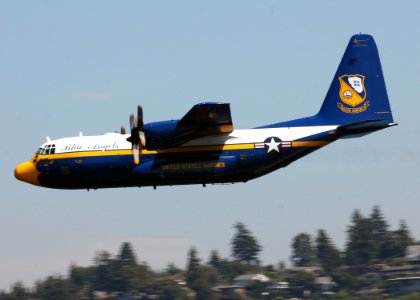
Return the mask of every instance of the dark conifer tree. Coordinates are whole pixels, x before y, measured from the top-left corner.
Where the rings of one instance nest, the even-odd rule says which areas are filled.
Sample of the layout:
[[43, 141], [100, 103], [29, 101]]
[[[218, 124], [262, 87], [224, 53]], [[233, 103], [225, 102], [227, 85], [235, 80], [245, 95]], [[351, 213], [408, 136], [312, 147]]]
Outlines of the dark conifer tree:
[[243, 223], [239, 222], [234, 225], [236, 232], [233, 238], [231, 244], [232, 248], [232, 256], [235, 258], [248, 264], [252, 263], [250, 262], [258, 263], [258, 255], [262, 248], [259, 244], [257, 240], [245, 226]]
[[355, 210], [352, 216], [352, 223], [349, 227], [348, 231], [348, 235], [346, 251], [346, 258], [347, 264], [352, 265], [364, 265], [369, 264], [371, 259], [375, 258], [376, 254], [375, 245], [372, 234], [371, 225], [368, 219], [364, 218], [358, 210]]
[[216, 269], [220, 267], [221, 260], [219, 255], [217, 251], [218, 250], [212, 250], [210, 254], [210, 256], [208, 264]]
[[308, 266], [314, 266], [316, 263], [316, 255], [314, 246], [310, 235], [306, 233], [300, 233], [293, 239], [292, 246], [292, 260], [294, 265], [299, 267]]
[[316, 252], [318, 261], [327, 273], [334, 271], [341, 263], [340, 253], [339, 252], [332, 243], [326, 232], [323, 230], [318, 230], [318, 234], [316, 240]]

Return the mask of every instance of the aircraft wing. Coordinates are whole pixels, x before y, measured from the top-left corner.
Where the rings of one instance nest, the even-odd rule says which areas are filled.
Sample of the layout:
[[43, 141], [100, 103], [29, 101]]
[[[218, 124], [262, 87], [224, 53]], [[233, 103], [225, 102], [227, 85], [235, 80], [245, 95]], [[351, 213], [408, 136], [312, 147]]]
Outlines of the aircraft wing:
[[205, 102], [193, 106], [187, 114], [182, 119], [175, 121], [169, 121], [150, 123], [145, 125], [146, 142], [147, 140], [146, 148], [150, 150], [165, 149], [183, 144], [193, 139], [205, 136], [230, 133], [233, 131], [233, 127], [230, 110], [230, 104], [226, 103], [221, 103]]
[[229, 133], [233, 131], [233, 127], [230, 110], [230, 105], [226, 103], [203, 103], [195, 105], [179, 122], [178, 126], [183, 128], [187, 130], [193, 130], [200, 136], [212, 134]]

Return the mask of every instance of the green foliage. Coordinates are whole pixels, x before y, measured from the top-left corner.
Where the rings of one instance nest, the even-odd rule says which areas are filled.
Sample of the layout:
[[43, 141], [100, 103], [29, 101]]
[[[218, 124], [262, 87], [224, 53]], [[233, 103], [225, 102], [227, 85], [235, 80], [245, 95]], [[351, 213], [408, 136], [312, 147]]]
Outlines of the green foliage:
[[159, 299], [160, 300], [180, 300], [189, 299], [189, 297], [187, 291], [178, 284], [172, 280], [164, 279], [166, 280], [158, 280], [154, 281], [150, 287], [150, 293], [153, 295], [158, 295]]
[[12, 286], [11, 291], [9, 295], [4, 294], [0, 294], [0, 300], [14, 300], [27, 299], [29, 296], [29, 292], [24, 286], [22, 282], [17, 282]]
[[401, 222], [398, 230], [394, 231], [389, 231], [388, 226], [378, 206], [375, 206], [369, 218], [364, 218], [359, 211], [354, 211], [352, 218], [352, 224], [348, 230], [348, 239], [346, 251], [346, 260], [349, 265], [366, 265], [373, 262], [393, 258], [404, 257], [407, 246], [411, 244], [413, 240], [410, 235], [408, 228], [404, 222]]
[[198, 253], [195, 247], [191, 247], [188, 253], [188, 257], [187, 270], [188, 272], [192, 272], [193, 271], [200, 265], [201, 261], [198, 257]]
[[180, 273], [182, 270], [177, 267], [176, 266], [175, 264], [171, 262], [170, 264], [169, 262], [166, 268], [165, 273], [169, 275], [174, 275]]
[[71, 264], [69, 272], [69, 277], [72, 284], [76, 287], [81, 288], [89, 284], [90, 283], [93, 277], [93, 273], [94, 271], [92, 267], [82, 267]]
[[416, 300], [420, 299], [420, 293], [411, 293], [411, 294], [399, 296], [392, 297], [388, 297], [385, 299], [390, 300]]
[[211, 266], [212, 266], [217, 269], [218, 268], [220, 267], [221, 259], [217, 251], [218, 250], [212, 250], [210, 254], [210, 256], [208, 264]]
[[198, 257], [198, 253], [195, 247], [191, 247], [188, 252], [187, 275], [187, 282], [189, 287], [195, 292], [197, 299], [201, 299], [206, 300], [216, 299], [216, 296], [211, 287], [216, 284], [217, 280], [217, 272], [215, 268], [209, 266], [205, 266], [200, 264], [201, 261]]
[[348, 230], [348, 240], [346, 252], [346, 260], [349, 265], [368, 265], [371, 259], [375, 258], [375, 250], [376, 246], [373, 237], [369, 220], [363, 217], [360, 212], [356, 210], [353, 214], [352, 219], [352, 223]]
[[306, 266], [314, 266], [316, 263], [316, 256], [312, 240], [310, 235], [306, 233], [300, 233], [293, 239], [292, 246], [292, 260], [295, 266], [301, 267]]
[[226, 259], [221, 259], [219, 266], [217, 269], [218, 273], [224, 276], [224, 277], [232, 279], [237, 276], [240, 275], [248, 273], [258, 273], [260, 272], [262, 268], [261, 267], [257, 265], [253, 265], [245, 264], [238, 260], [233, 260], [233, 261]]
[[327, 274], [331, 272], [341, 265], [341, 259], [339, 251], [335, 248], [330, 239], [324, 230], [319, 230], [316, 240], [316, 253], [318, 261], [321, 265]]
[[54, 300], [58, 299], [63, 300], [71, 300], [76, 298], [76, 296], [69, 280], [64, 278], [60, 276], [50, 276], [44, 281], [36, 283], [36, 289], [35, 293], [38, 298], [45, 300]]
[[246, 227], [243, 223], [239, 222], [234, 225], [236, 232], [233, 238], [231, 243], [232, 247], [232, 256], [237, 259], [241, 261], [245, 262], [249, 264], [252, 262], [257, 263], [258, 261], [258, 255], [262, 248], [256, 239]]
[[335, 294], [333, 299], [340, 300], [359, 300], [359, 297], [353, 296], [350, 294], [345, 290], [341, 290]]
[[118, 260], [119, 262], [122, 267], [129, 267], [137, 265], [137, 259], [135, 254], [130, 243], [126, 242], [124, 242], [121, 247], [120, 252], [118, 256]]
[[97, 253], [94, 259], [95, 267], [92, 273], [93, 275], [93, 287], [95, 290], [109, 292], [132, 292], [144, 290], [151, 281], [153, 276], [146, 265], [138, 264], [134, 251], [129, 243], [123, 243], [123, 244], [117, 257], [112, 258], [110, 254], [104, 251]]
[[294, 295], [297, 295], [302, 296], [301, 292], [305, 290], [314, 291], [315, 289], [315, 278], [313, 274], [305, 272], [295, 272], [293, 273], [287, 277], [287, 281], [289, 282], [291, 288]]
[[371, 236], [372, 244], [372, 257], [377, 258], [383, 259], [385, 254], [383, 250], [387, 242], [388, 238], [388, 229], [389, 227], [385, 220], [379, 207], [378, 206], [374, 206], [371, 213], [370, 217], [366, 220], [368, 223]]
[[264, 299], [264, 293], [269, 293], [267, 288], [268, 286], [268, 284], [263, 282], [258, 281], [254, 281], [248, 286], [247, 287], [247, 296], [252, 299]]
[[217, 282], [217, 273], [215, 269], [211, 267], [205, 266], [199, 266], [188, 274], [189, 282], [188, 286], [193, 290], [196, 294], [197, 299], [216, 299], [216, 296], [212, 288]]
[[359, 279], [356, 275], [352, 274], [349, 272], [339, 272], [337, 271], [331, 274], [331, 275], [333, 279], [338, 285], [341, 289], [353, 290], [358, 288], [359, 286]]

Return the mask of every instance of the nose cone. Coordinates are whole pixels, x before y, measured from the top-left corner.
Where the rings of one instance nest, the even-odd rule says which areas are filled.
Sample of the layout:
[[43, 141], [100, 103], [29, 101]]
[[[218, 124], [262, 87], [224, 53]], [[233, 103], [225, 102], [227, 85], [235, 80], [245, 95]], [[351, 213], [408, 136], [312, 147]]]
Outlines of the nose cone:
[[40, 184], [38, 180], [38, 176], [40, 173], [36, 168], [34, 163], [28, 161], [20, 164], [15, 168], [15, 172], [14, 174], [17, 179], [31, 184], [40, 186]]

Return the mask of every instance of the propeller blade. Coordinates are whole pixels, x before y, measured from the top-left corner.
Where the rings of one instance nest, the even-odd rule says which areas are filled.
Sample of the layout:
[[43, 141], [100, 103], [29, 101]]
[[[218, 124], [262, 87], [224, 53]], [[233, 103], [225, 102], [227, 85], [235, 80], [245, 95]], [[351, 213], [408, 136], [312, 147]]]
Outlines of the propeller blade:
[[144, 148], [146, 147], [146, 140], [144, 131], [139, 131], [139, 137], [141, 146]]
[[134, 114], [131, 114], [129, 118], [130, 124], [130, 129], [132, 130], [137, 126]]
[[137, 110], [137, 126], [140, 128], [138, 129], [143, 129], [143, 111], [142, 106], [138, 105]]
[[137, 166], [138, 165], [140, 161], [139, 156], [140, 156], [139, 154], [139, 150], [140, 146], [138, 145], [133, 145], [133, 152], [134, 162]]

